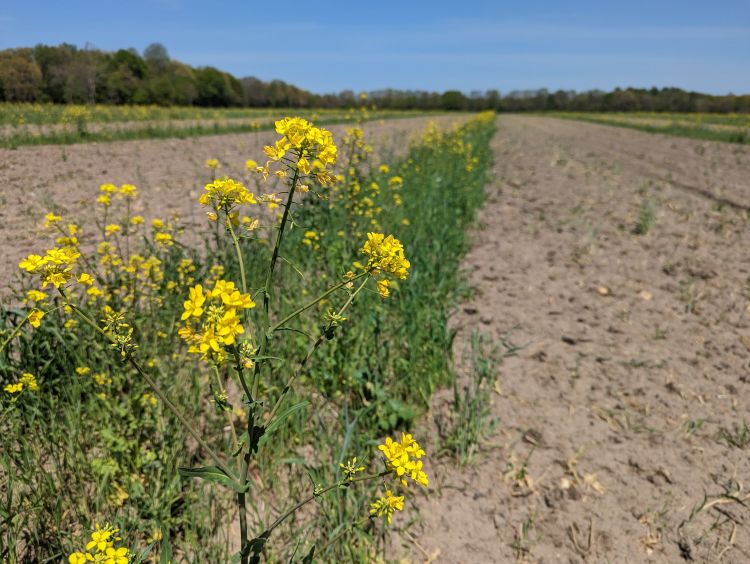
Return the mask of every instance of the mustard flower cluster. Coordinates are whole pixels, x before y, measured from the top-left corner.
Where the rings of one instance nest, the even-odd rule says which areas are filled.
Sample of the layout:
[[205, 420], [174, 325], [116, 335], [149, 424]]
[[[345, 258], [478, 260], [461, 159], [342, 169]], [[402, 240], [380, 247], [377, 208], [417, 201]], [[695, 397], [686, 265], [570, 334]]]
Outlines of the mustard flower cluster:
[[109, 183], [105, 183], [100, 186], [100, 194], [97, 199], [98, 203], [105, 208], [108, 208], [112, 203], [112, 199], [113, 197], [131, 200], [138, 197], [137, 187], [130, 184], [124, 184], [118, 188], [116, 185]]
[[23, 373], [16, 383], [6, 385], [3, 390], [15, 398], [25, 390], [32, 392], [37, 391], [39, 387], [34, 375], [30, 373]]
[[70, 554], [68, 558], [69, 564], [84, 564], [88, 562], [94, 562], [106, 564], [128, 564], [130, 555], [127, 547], [117, 545], [123, 540], [118, 534], [119, 530], [106, 523], [103, 529], [97, 524], [95, 529], [91, 534], [91, 540], [86, 544], [85, 552], [77, 551]]
[[[389, 437], [377, 448], [383, 453], [387, 470], [405, 487], [408, 485], [407, 478], [423, 487], [427, 487], [429, 480], [422, 468], [423, 464], [421, 459], [426, 453], [413, 438], [411, 434], [401, 433], [401, 441], [395, 441]], [[392, 521], [392, 517], [395, 511], [402, 511], [404, 506], [404, 496], [394, 495], [391, 489], [386, 489], [385, 495], [377, 499], [370, 504], [370, 514], [379, 517], [385, 516], [389, 525]]]
[[258, 203], [255, 197], [243, 184], [234, 180], [224, 177], [205, 185], [206, 192], [199, 197], [199, 204], [206, 206], [212, 206], [216, 212], [221, 211], [228, 212], [237, 205], [247, 204], [253, 205]]
[[199, 284], [189, 289], [189, 298], [184, 303], [184, 311], [181, 317], [185, 324], [179, 331], [180, 336], [190, 344], [188, 352], [199, 354], [202, 360], [220, 365], [226, 358], [225, 347], [235, 345], [237, 336], [243, 334], [245, 330], [238, 314], [244, 310], [252, 308], [256, 305], [249, 294], [241, 293], [232, 282], [221, 279], [215, 282], [213, 289], [204, 293], [203, 287]]
[[372, 503], [371, 504], [370, 514], [380, 517], [386, 516], [388, 525], [390, 525], [392, 521], [392, 517], [395, 511], [402, 511], [404, 506], [404, 496], [394, 496], [391, 490], [387, 490], [384, 496], [379, 498]]
[[[44, 256], [33, 254], [30, 255], [19, 263], [20, 268], [30, 273], [39, 273], [44, 288], [51, 284], [57, 288], [64, 286], [73, 276], [72, 271], [80, 254], [74, 247], [63, 247], [48, 250]], [[88, 279], [89, 275], [85, 275]]]
[[381, 233], [368, 233], [367, 237], [368, 239], [359, 251], [369, 259], [365, 268], [370, 271], [381, 271], [392, 275], [400, 279], [406, 279], [410, 266], [410, 262], [404, 257], [404, 248], [401, 242], [391, 235], [386, 236]]
[[[335, 165], [337, 158], [337, 147], [329, 130], [316, 127], [306, 120], [298, 117], [288, 117], [275, 122], [275, 130], [281, 137], [274, 145], [264, 147], [265, 154], [274, 161], [281, 161], [289, 158], [300, 175], [314, 175], [322, 184], [330, 184], [334, 178], [325, 168]], [[268, 165], [255, 169], [267, 178], [268, 172]], [[283, 176], [284, 171], [280, 171], [278, 175]]]
[[402, 433], [400, 441], [395, 441], [389, 437], [378, 448], [384, 455], [387, 469], [393, 473], [394, 477], [400, 480], [403, 486], [407, 486], [407, 478], [424, 487], [428, 487], [428, 478], [426, 474], [422, 469], [423, 465], [421, 458], [425, 455], [425, 452], [413, 438], [411, 434]]

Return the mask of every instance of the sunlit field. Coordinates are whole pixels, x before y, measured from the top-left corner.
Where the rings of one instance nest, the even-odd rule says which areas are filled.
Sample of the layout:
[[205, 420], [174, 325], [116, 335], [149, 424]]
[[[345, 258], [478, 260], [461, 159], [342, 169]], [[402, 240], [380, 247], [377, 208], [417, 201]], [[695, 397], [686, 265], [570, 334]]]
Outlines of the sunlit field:
[[114, 2], [0, 2], [0, 425], [0, 564], [634, 564], [750, 563], [750, 159], [750, 2], [634, 2], [444, 2], [207, 5], [196, 0]]
[[0, 554], [4, 561], [206, 562], [280, 560], [366, 561], [381, 558], [393, 514], [409, 513], [417, 492], [430, 484], [425, 461], [438, 455], [465, 453], [480, 437], [458, 420], [443, 445], [411, 433], [435, 390], [453, 381], [446, 319], [465, 287], [456, 267], [466, 247], [465, 229], [481, 203], [490, 159], [488, 144], [494, 129], [493, 114], [482, 114], [443, 130], [432, 124], [412, 140], [402, 159], [376, 163], [362, 129], [352, 126], [341, 141], [303, 119], [287, 118], [276, 122], [277, 141], [259, 154], [248, 154], [242, 177], [225, 178], [220, 161], [207, 154], [205, 191], [194, 203], [204, 218], [200, 227], [188, 229], [170, 213], [147, 222], [134, 211], [145, 194], [134, 184], [114, 185], [103, 178], [88, 217], [64, 217], [51, 211], [35, 220], [49, 235], [49, 244], [29, 251], [18, 267], [23, 279], [1, 312], [0, 373], [2, 396], [0, 475]]
[[13, 103], [0, 103], [0, 147], [12, 148], [24, 145], [54, 144], [158, 138], [182, 138], [195, 136], [262, 131], [272, 129], [275, 121], [288, 114], [303, 115], [317, 123], [326, 124], [409, 117], [429, 114], [424, 111], [394, 110], [378, 110], [373, 106], [368, 110], [364, 101], [360, 107], [346, 110], [333, 110], [327, 109], [311, 110], [239, 108], [220, 108], [105, 105], [76, 105]]
[[736, 143], [750, 143], [750, 114], [671, 113], [653, 112], [554, 112], [545, 114], [557, 117], [632, 128], [653, 133], [661, 133], [699, 139], [722, 141]]

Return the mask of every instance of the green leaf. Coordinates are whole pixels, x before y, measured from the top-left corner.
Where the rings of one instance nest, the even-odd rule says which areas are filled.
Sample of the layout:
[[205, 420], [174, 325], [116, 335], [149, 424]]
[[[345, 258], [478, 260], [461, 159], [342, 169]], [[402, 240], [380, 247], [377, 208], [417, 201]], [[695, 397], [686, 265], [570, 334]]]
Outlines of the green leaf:
[[248, 491], [250, 485], [242, 485], [233, 479], [222, 470], [215, 466], [206, 466], [208, 467], [190, 468], [179, 468], [179, 472], [181, 476], [199, 478], [226, 486], [240, 493]]
[[172, 547], [169, 539], [162, 539], [160, 546], [160, 564], [171, 564], [174, 562], [173, 557]]
[[316, 547], [314, 544], [308, 553], [304, 558], [302, 561], [303, 564], [312, 564]]
[[299, 403], [298, 403], [291, 406], [276, 416], [276, 417], [265, 429], [263, 436], [261, 436], [257, 445], [261, 446], [267, 442], [271, 434], [280, 427], [283, 422], [290, 416], [297, 411], [307, 406], [309, 402], [304, 401]]

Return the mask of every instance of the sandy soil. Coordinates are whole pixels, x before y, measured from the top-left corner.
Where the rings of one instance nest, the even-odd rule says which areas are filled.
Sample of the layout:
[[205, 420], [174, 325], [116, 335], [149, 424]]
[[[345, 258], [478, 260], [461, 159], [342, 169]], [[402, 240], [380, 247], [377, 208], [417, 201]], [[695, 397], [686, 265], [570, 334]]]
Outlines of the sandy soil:
[[[205, 183], [210, 181], [211, 173], [204, 165], [206, 158], [217, 158], [222, 164], [217, 173], [246, 179], [244, 164], [248, 158], [264, 163], [262, 147], [278, 137], [273, 131], [259, 133], [206, 136], [183, 139], [145, 140], [53, 146], [27, 146], [14, 150], [0, 149], [0, 237], [5, 245], [0, 259], [0, 284], [5, 284], [17, 277], [17, 262], [31, 252], [43, 250], [52, 238], [41, 229], [44, 214], [51, 211], [73, 220], [81, 220], [90, 227], [96, 198], [101, 184], [109, 182], [119, 185], [126, 183], [136, 184], [142, 196], [134, 213], [140, 213], [149, 220], [155, 217], [165, 218], [177, 214], [186, 226], [205, 221], [205, 211], [196, 203]], [[423, 130], [428, 121], [436, 121], [442, 126], [447, 126], [457, 120], [466, 120], [466, 116], [432, 116], [369, 122], [364, 127], [366, 139], [374, 146], [378, 157], [385, 160], [408, 149], [408, 140], [412, 133]], [[351, 124], [328, 127], [339, 139]]]
[[[419, 498], [420, 518], [400, 539], [413, 561], [476, 562], [732, 562], [750, 562], [750, 461], [748, 457], [750, 392], [750, 273], [747, 259], [750, 194], [750, 147], [648, 134], [626, 129], [547, 118], [510, 116], [498, 118], [495, 173], [471, 251], [464, 262], [476, 293], [452, 319], [458, 332], [454, 353], [462, 359], [475, 329], [497, 339], [510, 332], [510, 341], [526, 348], [501, 362], [491, 410], [501, 423], [472, 465], [460, 469], [447, 459], [432, 463], [430, 495]], [[452, 391], [438, 394], [423, 433], [437, 432], [436, 422], [451, 409]], [[633, 233], [644, 203], [649, 202], [656, 221], [646, 235]]]

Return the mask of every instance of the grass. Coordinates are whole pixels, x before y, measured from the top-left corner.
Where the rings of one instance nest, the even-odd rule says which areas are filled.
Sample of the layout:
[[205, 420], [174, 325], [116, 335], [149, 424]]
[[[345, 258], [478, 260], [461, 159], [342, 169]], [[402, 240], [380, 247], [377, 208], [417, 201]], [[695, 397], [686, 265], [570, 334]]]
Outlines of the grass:
[[633, 233], [637, 235], [647, 235], [656, 223], [657, 216], [655, 207], [653, 202], [648, 199], [644, 199], [641, 205], [638, 219], [633, 228]]
[[724, 442], [729, 446], [742, 449], [750, 445], [750, 429], [745, 421], [740, 424], [734, 423], [731, 429], [726, 427], [719, 428], [718, 439]]
[[453, 383], [453, 399], [450, 412], [435, 418], [442, 441], [441, 449], [443, 453], [453, 458], [462, 466], [473, 462], [479, 449], [484, 441], [489, 438], [500, 422], [497, 418], [491, 417], [492, 395], [498, 393], [497, 380], [499, 366], [505, 358], [516, 355], [524, 346], [515, 345], [510, 341], [511, 331], [504, 335], [498, 344], [493, 344], [487, 336], [475, 331], [472, 335], [468, 354], [468, 373], [462, 378], [455, 379]]
[[[349, 269], [368, 230], [394, 233], [402, 241], [412, 265], [409, 278], [391, 287], [392, 297], [385, 301], [373, 291], [363, 292], [347, 313], [349, 318], [303, 372], [286, 405], [295, 407], [272, 434], [269, 428], [251, 466], [250, 525], [260, 531], [291, 501], [309, 495], [315, 486], [340, 480], [339, 464], [355, 456], [370, 468], [377, 462], [374, 447], [384, 435], [408, 429], [427, 408], [431, 392], [454, 381], [447, 318], [464, 284], [457, 266], [468, 245], [464, 232], [483, 200], [491, 157], [492, 121], [475, 121], [445, 134], [433, 128], [400, 159], [379, 170], [357, 161], [340, 188], [311, 194], [292, 213], [293, 227], [284, 243], [273, 310], [281, 316], [330, 285]], [[82, 542], [95, 523], [114, 522], [137, 559], [171, 555], [178, 562], [228, 561], [233, 550], [227, 531], [236, 514], [232, 494], [180, 476], [179, 467], [206, 466], [206, 455], [132, 367], [119, 361], [102, 339], [63, 308], [48, 312], [38, 329], [13, 332], [29, 310], [19, 306], [0, 310], [0, 343], [10, 343], [0, 354], [0, 387], [15, 382], [23, 371], [35, 374], [40, 384], [38, 392], [24, 392], [14, 401], [3, 391], [0, 418], [0, 561], [59, 561]], [[217, 275], [215, 265], [223, 265], [225, 279], [239, 279], [233, 249], [211, 231], [184, 233], [164, 220], [178, 244], [164, 248], [154, 244], [154, 230], [144, 229], [128, 243], [150, 262], [145, 268], [139, 260], [134, 276], [103, 274], [104, 297], [87, 299], [86, 308], [100, 313], [104, 303], [125, 311], [138, 347], [136, 355], [159, 385], [197, 427], [201, 436], [227, 455], [236, 448], [230, 433], [237, 415], [246, 409], [229, 370], [214, 374], [200, 366], [176, 334], [188, 287]], [[337, 490], [283, 524], [263, 555], [269, 561], [297, 559], [313, 550], [320, 561], [367, 562], [383, 553], [383, 530], [368, 514], [369, 501], [382, 489], [375, 485]], [[272, 374], [258, 392], [265, 405], [279, 397], [292, 367], [286, 360], [301, 357], [331, 303], [320, 303], [275, 338]], [[239, 242], [252, 288], [259, 289], [270, 250], [268, 239], [251, 232]], [[105, 222], [86, 224], [86, 233], [95, 233]], [[431, 455], [432, 442], [427, 436], [420, 440]], [[20, 288], [14, 302], [21, 305], [25, 288]], [[59, 298], [50, 298], [48, 310], [60, 305]], [[342, 159], [356, 152], [341, 146]], [[91, 256], [100, 264], [107, 253]]]
[[638, 112], [608, 113], [584, 112], [546, 112], [540, 115], [634, 129], [651, 133], [658, 133], [695, 139], [742, 144], [750, 144], [750, 120], [747, 115], [737, 114], [728, 115], [724, 114], [669, 114]]

